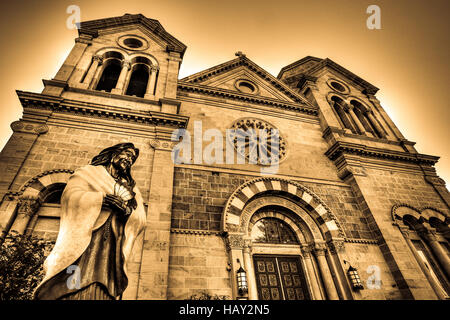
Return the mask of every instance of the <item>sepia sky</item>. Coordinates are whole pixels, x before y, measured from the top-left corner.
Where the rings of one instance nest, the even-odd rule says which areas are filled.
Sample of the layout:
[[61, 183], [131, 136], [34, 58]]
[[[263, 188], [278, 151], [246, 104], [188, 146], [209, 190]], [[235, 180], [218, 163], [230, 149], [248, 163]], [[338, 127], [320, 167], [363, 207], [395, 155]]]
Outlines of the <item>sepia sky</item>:
[[[379, 88], [377, 96], [384, 108], [408, 140], [417, 142], [416, 147], [420, 153], [442, 156], [436, 168], [439, 176], [450, 183], [449, 102], [449, 23], [450, 0], [415, 1], [411, 0], [368, 1], [360, 0], [249, 0], [128, 0], [88, 1], [42, 0], [38, 1], [0, 1], [1, 80], [0, 101], [0, 151], [11, 135], [10, 123], [21, 118], [21, 107], [14, 90], [40, 92], [43, 88], [42, 79], [52, 79], [74, 44], [78, 32], [65, 27], [69, 14], [65, 12], [69, 5], [79, 5], [82, 21], [139, 13], [159, 21], [168, 32], [188, 46], [180, 72], [180, 78], [232, 59], [237, 51], [243, 51], [249, 58], [275, 76], [282, 67], [308, 55], [331, 59]], [[367, 6], [375, 4], [381, 8], [381, 30], [370, 30], [366, 28]]]

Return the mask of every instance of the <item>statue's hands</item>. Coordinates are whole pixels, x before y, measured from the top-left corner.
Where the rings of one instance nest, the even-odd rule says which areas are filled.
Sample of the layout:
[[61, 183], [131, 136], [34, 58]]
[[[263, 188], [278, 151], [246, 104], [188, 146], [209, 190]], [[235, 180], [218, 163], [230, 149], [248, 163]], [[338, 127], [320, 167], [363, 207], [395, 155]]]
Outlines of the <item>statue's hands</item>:
[[104, 197], [103, 204], [103, 205], [115, 211], [118, 211], [123, 214], [127, 214], [127, 207], [124, 201], [118, 196], [110, 194], [108, 194]]

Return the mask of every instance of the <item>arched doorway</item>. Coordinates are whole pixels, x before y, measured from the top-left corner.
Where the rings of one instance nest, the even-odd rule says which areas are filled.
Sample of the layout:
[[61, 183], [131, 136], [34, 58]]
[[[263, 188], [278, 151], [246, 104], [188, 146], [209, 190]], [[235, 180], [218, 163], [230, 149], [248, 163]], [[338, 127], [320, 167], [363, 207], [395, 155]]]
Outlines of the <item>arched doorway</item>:
[[306, 276], [304, 262], [301, 253], [301, 244], [296, 234], [291, 226], [281, 219], [287, 219], [288, 212], [281, 207], [273, 206], [275, 207], [268, 206], [257, 211], [252, 218], [253, 222], [251, 224], [252, 255], [256, 282], [259, 300], [311, 300], [310, 288]]
[[325, 300], [352, 299], [351, 291], [344, 274], [338, 252], [344, 248], [344, 233], [337, 220], [327, 207], [314, 193], [297, 183], [277, 178], [259, 178], [242, 184], [230, 197], [225, 207], [222, 224], [223, 230], [226, 234], [227, 246], [232, 267], [235, 273], [242, 265], [247, 273], [248, 295], [243, 295], [232, 277], [233, 292], [236, 299], [294, 299], [308, 299]]

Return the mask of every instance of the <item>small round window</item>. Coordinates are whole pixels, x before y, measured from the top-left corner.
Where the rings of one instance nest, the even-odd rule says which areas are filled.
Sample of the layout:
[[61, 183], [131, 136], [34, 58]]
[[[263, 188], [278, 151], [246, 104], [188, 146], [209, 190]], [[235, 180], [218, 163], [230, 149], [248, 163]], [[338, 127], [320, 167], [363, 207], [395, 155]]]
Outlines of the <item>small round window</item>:
[[142, 47], [143, 45], [142, 41], [138, 40], [140, 39], [132, 38], [127, 38], [123, 40], [124, 45], [125, 45], [131, 48], [136, 49]]
[[125, 49], [130, 50], [144, 50], [148, 48], [148, 43], [144, 38], [134, 35], [124, 35], [117, 39], [117, 41], [118, 45]]
[[329, 80], [327, 83], [332, 89], [341, 93], [348, 94], [349, 92], [349, 88], [344, 84], [340, 82], [333, 80]]
[[236, 89], [237, 89], [241, 92], [250, 94], [254, 94], [258, 92], [258, 89], [256, 85], [251, 82], [247, 80], [237, 80], [235, 84]]

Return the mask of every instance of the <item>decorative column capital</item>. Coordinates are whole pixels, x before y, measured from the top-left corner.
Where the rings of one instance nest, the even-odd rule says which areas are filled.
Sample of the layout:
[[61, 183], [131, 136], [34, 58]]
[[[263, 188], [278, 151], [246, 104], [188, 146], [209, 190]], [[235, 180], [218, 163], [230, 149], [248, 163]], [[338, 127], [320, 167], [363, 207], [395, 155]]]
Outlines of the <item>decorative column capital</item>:
[[226, 240], [226, 244], [227, 250], [228, 251], [235, 249], [243, 249], [245, 246], [245, 241], [242, 234], [228, 234], [227, 238], [224, 240]]
[[302, 245], [301, 247], [301, 251], [304, 257], [306, 258], [310, 258], [311, 256], [311, 254], [313, 250], [313, 246], [309, 245]]
[[324, 256], [327, 250], [327, 247], [325, 243], [315, 243], [314, 246], [314, 252], [316, 255], [317, 256]]
[[152, 65], [150, 67], [151, 72], [155, 72], [159, 71], [160, 68], [158, 67], [160, 66]]
[[101, 65], [103, 62], [103, 57], [99, 55], [94, 55], [93, 58], [94, 63], [95, 61], [99, 63], [97, 64]]
[[342, 239], [335, 239], [328, 242], [328, 247], [330, 251], [332, 254], [336, 254], [343, 251], [344, 247], [344, 240]]
[[38, 198], [30, 197], [24, 197], [19, 199], [18, 208], [18, 214], [23, 215], [25, 215], [31, 217], [36, 213], [39, 208], [41, 204], [39, 199]]
[[167, 141], [167, 140], [152, 139], [149, 143], [151, 147], [157, 150], [171, 151], [178, 142]]
[[128, 60], [122, 60], [121, 65], [122, 63], [122, 68], [126, 67], [128, 71], [129, 69], [130, 71], [131, 66], [131, 62]]

